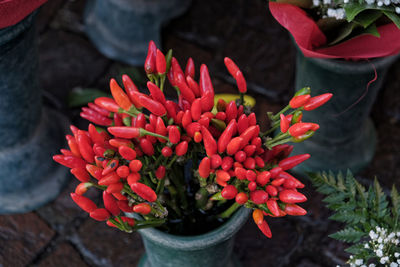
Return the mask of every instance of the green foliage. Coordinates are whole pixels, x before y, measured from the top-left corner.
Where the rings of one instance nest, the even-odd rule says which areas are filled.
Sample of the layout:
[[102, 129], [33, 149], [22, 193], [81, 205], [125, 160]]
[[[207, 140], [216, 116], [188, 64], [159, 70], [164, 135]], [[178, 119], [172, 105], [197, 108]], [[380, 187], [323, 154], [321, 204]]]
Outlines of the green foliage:
[[[366, 260], [364, 262], [376, 257], [371, 248], [365, 245], [370, 241], [369, 234], [371, 230], [375, 230], [377, 226], [386, 229], [390, 232], [398, 232], [400, 229], [399, 217], [400, 211], [400, 198], [397, 190], [395, 186], [392, 187], [390, 199], [385, 194], [376, 177], [374, 183], [367, 188], [360, 184], [348, 170], [346, 177], [340, 172], [336, 177], [332, 172], [317, 174], [309, 174], [311, 180], [317, 191], [327, 196], [323, 200], [334, 213], [329, 219], [345, 223], [344, 229], [330, 235], [330, 237], [353, 245], [349, 247], [346, 251], [354, 255], [354, 258]], [[388, 247], [392, 254], [400, 249], [392, 247]]]
[[80, 107], [86, 105], [90, 102], [93, 102], [96, 98], [105, 96], [110, 98], [110, 94], [108, 94], [100, 90], [91, 88], [75, 88], [74, 90], [69, 93], [67, 101], [68, 102], [68, 106], [72, 108], [75, 107]]

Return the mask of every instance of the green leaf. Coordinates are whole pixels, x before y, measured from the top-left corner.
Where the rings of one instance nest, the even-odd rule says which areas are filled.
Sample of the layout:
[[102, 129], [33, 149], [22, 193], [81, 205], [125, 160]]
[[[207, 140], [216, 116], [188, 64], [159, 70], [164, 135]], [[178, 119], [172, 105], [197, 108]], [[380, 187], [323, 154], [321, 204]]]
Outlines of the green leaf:
[[391, 192], [392, 207], [393, 205], [392, 212], [395, 218], [399, 216], [400, 208], [400, 198], [397, 190], [395, 186], [393, 184]]
[[370, 34], [374, 36], [379, 38], [380, 37], [380, 33], [378, 31], [375, 23], [370, 25], [365, 29], [364, 29], [362, 33], [359, 34]]
[[400, 29], [400, 17], [397, 13], [388, 11], [383, 11], [383, 12], [388, 18], [394, 22], [396, 26]]
[[369, 9], [370, 10], [366, 10], [360, 13], [355, 17], [353, 21], [358, 24], [366, 28], [375, 22], [378, 18], [382, 16], [382, 11]]
[[356, 244], [349, 247], [344, 250], [347, 252], [353, 254], [359, 254], [363, 253], [366, 249], [364, 248], [364, 244], [366, 243], [362, 243], [360, 244]]
[[333, 45], [338, 43], [342, 41], [346, 38], [350, 36], [353, 31], [357, 26], [357, 24], [353, 22], [348, 22], [350, 23], [343, 24], [343, 27], [338, 28], [337, 34], [335, 38], [331, 41], [330, 41], [328, 45]]
[[353, 3], [346, 4], [344, 7], [346, 15], [346, 17], [349, 22], [353, 21], [353, 20], [357, 15], [363, 11], [369, 9], [365, 6], [367, 5], [364, 5], [353, 2]]
[[75, 88], [74, 90], [69, 93], [67, 101], [68, 102], [68, 106], [72, 108], [75, 107], [80, 107], [86, 105], [90, 102], [93, 102], [96, 98], [101, 97], [105, 97], [103, 96], [109, 97], [110, 95], [104, 92], [97, 89], [89, 88], [84, 88], [86, 89], [80, 88]]
[[345, 241], [343, 242], [352, 243], [357, 242], [363, 237], [367, 235], [367, 234], [361, 231], [355, 229], [351, 227], [348, 227], [336, 233], [329, 235], [329, 237], [336, 239], [340, 241]]

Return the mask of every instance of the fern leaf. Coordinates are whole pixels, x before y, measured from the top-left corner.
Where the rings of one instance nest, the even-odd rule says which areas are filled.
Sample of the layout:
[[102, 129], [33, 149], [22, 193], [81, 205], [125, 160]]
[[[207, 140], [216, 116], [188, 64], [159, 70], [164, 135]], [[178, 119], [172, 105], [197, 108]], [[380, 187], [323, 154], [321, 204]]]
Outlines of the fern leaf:
[[353, 243], [357, 242], [363, 237], [367, 235], [367, 234], [361, 231], [355, 229], [351, 227], [347, 227], [347, 228], [333, 234], [329, 235], [329, 237], [345, 242], [349, 243]]
[[360, 254], [364, 253], [366, 249], [364, 247], [364, 243], [360, 243], [362, 244], [356, 244], [349, 247], [344, 250], [347, 252], [353, 254]]

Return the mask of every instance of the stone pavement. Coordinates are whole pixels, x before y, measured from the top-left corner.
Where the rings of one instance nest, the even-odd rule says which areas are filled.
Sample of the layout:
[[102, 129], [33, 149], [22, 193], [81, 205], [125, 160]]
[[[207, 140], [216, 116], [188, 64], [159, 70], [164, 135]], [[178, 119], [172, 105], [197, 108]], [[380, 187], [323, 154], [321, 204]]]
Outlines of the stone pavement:
[[[228, 56], [234, 59], [242, 69], [249, 84], [250, 92], [258, 101], [257, 112], [259, 116], [269, 110], [277, 111], [293, 93], [295, 50], [287, 33], [272, 19], [265, 0], [194, 0], [192, 6], [185, 15], [170, 22], [163, 31], [164, 50], [173, 48], [177, 59], [184, 63], [188, 56], [192, 56], [198, 67], [200, 63], [207, 63], [217, 92], [232, 92], [234, 88], [223, 63], [223, 57]], [[18, 215], [0, 216], [0, 266], [135, 266], [143, 252], [143, 246], [138, 234], [126, 234], [110, 228], [91, 219], [74, 204], [68, 195], [78, 183], [71, 179], [70, 184], [55, 201], [31, 213]], [[43, 7], [38, 17], [38, 30], [40, 34], [40, 82], [45, 91], [44, 98], [45, 102], [62, 111], [79, 127], [86, 124], [79, 117], [79, 109], [69, 109], [65, 100], [74, 87], [107, 89], [108, 78], [119, 75], [130, 67], [105, 58], [96, 50], [83, 33], [82, 14], [85, 1], [51, 0]], [[244, 266], [299, 266], [306, 267], [343, 265], [347, 256], [343, 251], [343, 244], [326, 237], [341, 226], [327, 220], [329, 213], [321, 204], [322, 195], [316, 194], [308, 183], [305, 192], [310, 200], [304, 206], [310, 211], [307, 216], [299, 218], [269, 219], [273, 235], [272, 239], [265, 238], [251, 220], [239, 231], [234, 249]], [[400, 167], [400, 93], [400, 61], [390, 69], [384, 89], [380, 93], [372, 115], [378, 130], [379, 144], [374, 162], [359, 176], [367, 181], [376, 175], [386, 187], [395, 182], [399, 187]]]

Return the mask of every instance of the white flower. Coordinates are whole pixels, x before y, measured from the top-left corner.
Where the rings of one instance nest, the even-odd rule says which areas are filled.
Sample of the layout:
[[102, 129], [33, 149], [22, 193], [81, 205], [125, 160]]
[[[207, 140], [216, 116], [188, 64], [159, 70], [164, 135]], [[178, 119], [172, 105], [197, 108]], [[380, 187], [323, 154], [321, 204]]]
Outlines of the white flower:
[[367, 242], [364, 246], [364, 248], [369, 248], [369, 244]]
[[363, 264], [363, 260], [361, 259], [356, 259], [355, 262], [356, 265], [362, 265]]
[[[396, 7], [395, 10], [396, 13], [399, 14], [400, 14], [400, 7]], [[397, 236], [399, 236], [398, 234]]]
[[395, 252], [394, 256], [397, 258], [399, 258], [400, 254], [400, 253], [396, 252]]
[[380, 260], [380, 263], [383, 264], [389, 261], [389, 259], [386, 255], [384, 258], [383, 256]]
[[390, 267], [398, 267], [398, 264], [394, 262], [393, 261], [390, 265]]
[[368, 267], [376, 267], [376, 265], [372, 263], [371, 264], [370, 263]]
[[383, 255], [383, 254], [382, 250], [379, 249], [375, 251], [375, 252], [378, 257], [382, 257]]

